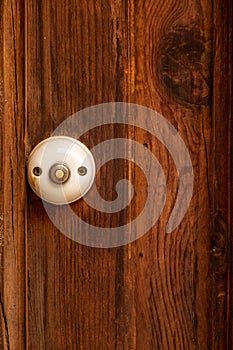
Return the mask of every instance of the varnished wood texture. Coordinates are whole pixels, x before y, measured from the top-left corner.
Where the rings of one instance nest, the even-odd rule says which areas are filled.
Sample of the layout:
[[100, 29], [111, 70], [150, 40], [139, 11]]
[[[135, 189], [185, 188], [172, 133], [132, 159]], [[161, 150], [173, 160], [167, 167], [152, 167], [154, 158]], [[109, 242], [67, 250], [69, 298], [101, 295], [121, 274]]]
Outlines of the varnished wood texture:
[[[5, 350], [76, 350], [180, 350], [231, 349], [231, 324], [230, 307], [232, 291], [231, 278], [231, 255], [229, 182], [230, 164], [230, 107], [231, 93], [230, 74], [232, 6], [230, 1], [210, 0], [82, 0], [2, 0], [0, 4], [0, 39], [1, 49], [0, 60], [1, 144], [2, 191], [1, 208], [0, 254], [1, 283], [0, 306], [1, 326], [0, 347]], [[92, 105], [114, 101], [140, 104], [158, 111], [178, 130], [190, 153], [194, 170], [194, 191], [190, 206], [181, 224], [169, 235], [164, 233], [177, 194], [177, 172], [173, 161], [166, 148], [155, 137], [139, 128], [122, 125], [108, 125], [90, 130], [79, 139], [90, 148], [104, 140], [122, 137], [136, 140], [154, 153], [164, 170], [167, 182], [167, 195], [165, 207], [158, 221], [149, 232], [135, 242], [116, 248], [93, 248], [76, 243], [60, 233], [48, 217], [41, 201], [25, 182], [25, 162], [33, 147], [50, 135], [58, 125], [72, 114]], [[148, 195], [145, 177], [139, 167], [123, 159], [109, 162], [102, 168], [96, 179], [99, 192], [107, 200], [115, 200], [114, 186], [119, 179], [126, 178], [134, 185], [135, 195], [129, 207], [119, 213], [112, 214], [100, 213], [87, 206], [82, 199], [72, 205], [73, 211], [93, 225], [105, 227], [116, 227], [132, 221], [141, 211]], [[65, 229], [70, 230], [71, 223], [67, 219]]]

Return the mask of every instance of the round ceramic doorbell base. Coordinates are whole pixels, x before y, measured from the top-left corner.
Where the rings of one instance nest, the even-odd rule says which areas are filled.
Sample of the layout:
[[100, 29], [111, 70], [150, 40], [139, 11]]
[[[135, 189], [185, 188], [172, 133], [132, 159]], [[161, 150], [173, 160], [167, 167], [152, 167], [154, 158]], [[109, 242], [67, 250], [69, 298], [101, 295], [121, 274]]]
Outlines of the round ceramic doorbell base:
[[64, 136], [55, 136], [44, 140], [37, 145], [32, 151], [29, 157], [27, 167], [28, 180], [31, 187], [38, 196], [47, 202], [59, 205], [71, 203], [83, 197], [89, 190], [94, 182], [95, 174], [95, 164], [93, 156], [87, 147], [79, 141], [70, 137]]

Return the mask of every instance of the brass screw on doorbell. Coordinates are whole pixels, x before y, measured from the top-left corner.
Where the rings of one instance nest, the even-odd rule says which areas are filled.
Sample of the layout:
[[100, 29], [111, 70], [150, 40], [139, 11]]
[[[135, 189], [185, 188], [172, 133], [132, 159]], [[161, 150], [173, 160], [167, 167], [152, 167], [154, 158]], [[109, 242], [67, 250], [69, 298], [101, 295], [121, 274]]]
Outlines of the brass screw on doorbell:
[[37, 145], [32, 151], [28, 159], [27, 170], [28, 180], [31, 187], [38, 196], [47, 202], [59, 205], [71, 203], [83, 197], [89, 190], [94, 182], [95, 174], [95, 164], [93, 156], [87, 147], [79, 141], [70, 137], [64, 136], [55, 136], [44, 140]]

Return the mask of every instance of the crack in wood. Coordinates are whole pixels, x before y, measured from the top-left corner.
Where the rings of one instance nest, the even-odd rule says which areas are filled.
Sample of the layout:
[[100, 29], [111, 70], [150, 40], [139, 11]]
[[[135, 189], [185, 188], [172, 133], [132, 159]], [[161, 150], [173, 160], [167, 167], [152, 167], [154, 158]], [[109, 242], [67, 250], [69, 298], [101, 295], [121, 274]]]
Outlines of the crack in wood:
[[9, 335], [7, 319], [6, 314], [4, 308], [4, 304], [3, 302], [1, 292], [0, 294], [0, 310], [1, 314], [2, 334], [2, 338], [3, 344], [0, 343], [0, 346], [3, 346], [4, 348], [4, 340], [7, 347], [7, 350], [10, 350], [10, 346]]

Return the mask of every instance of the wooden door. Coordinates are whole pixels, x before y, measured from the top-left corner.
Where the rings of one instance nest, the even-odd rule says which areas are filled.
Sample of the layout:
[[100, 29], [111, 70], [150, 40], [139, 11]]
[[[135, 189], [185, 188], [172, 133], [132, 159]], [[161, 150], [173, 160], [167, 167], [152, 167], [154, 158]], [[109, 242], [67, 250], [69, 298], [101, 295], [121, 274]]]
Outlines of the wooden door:
[[[232, 333], [231, 299], [232, 295], [231, 272], [231, 198], [230, 194], [231, 108], [232, 2], [227, 0], [137, 0], [74, 0], [66, 1], [50, 0], [2, 0], [0, 4], [0, 34], [1, 52], [0, 56], [1, 142], [1, 234], [0, 238], [1, 252], [1, 348], [13, 350], [24, 349], [78, 350], [148, 349], [231, 349]], [[107, 139], [128, 138], [141, 144], [156, 156], [164, 171], [167, 183], [167, 195], [164, 209], [154, 226], [140, 238], [122, 246], [107, 248], [96, 248], [80, 244], [62, 234], [50, 220], [41, 201], [28, 186], [25, 174], [25, 162], [32, 149], [55, 130], [69, 116], [88, 107], [108, 102], [129, 102], [147, 107], [158, 112], [179, 132], [189, 152], [192, 161], [194, 177], [194, 189], [190, 206], [182, 221], [173, 232], [165, 235], [165, 228], [175, 202], [178, 178], [173, 159], [164, 145], [155, 137], [143, 129], [122, 123], [106, 125], [89, 130], [79, 139], [90, 148]], [[119, 179], [126, 178], [134, 185], [135, 195], [129, 207], [115, 214], [101, 213], [88, 206], [83, 199], [71, 205], [74, 213], [96, 227], [117, 227], [132, 221], [142, 211], [148, 195], [146, 179], [140, 167], [125, 158], [105, 163], [96, 179], [99, 194], [106, 200], [111, 201], [116, 198], [115, 185]], [[65, 224], [67, 231], [72, 227], [68, 219]]]

